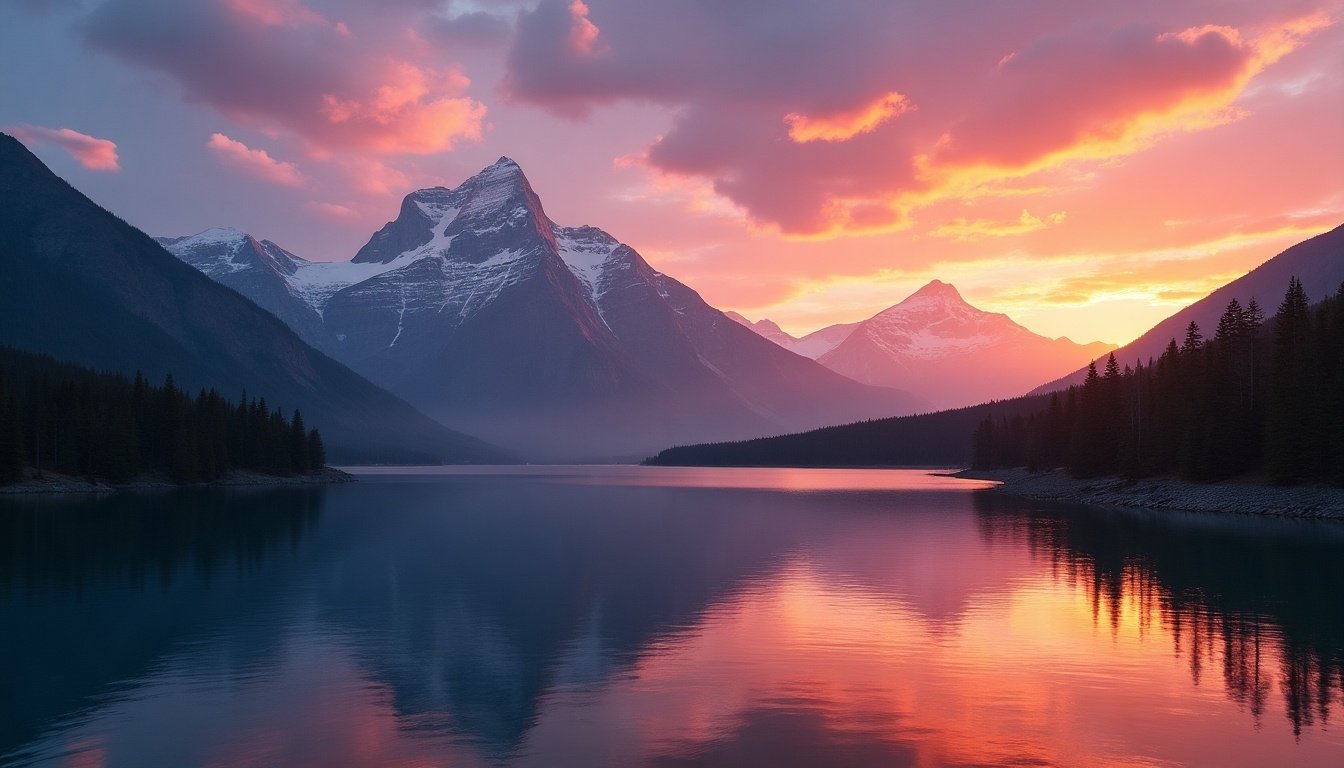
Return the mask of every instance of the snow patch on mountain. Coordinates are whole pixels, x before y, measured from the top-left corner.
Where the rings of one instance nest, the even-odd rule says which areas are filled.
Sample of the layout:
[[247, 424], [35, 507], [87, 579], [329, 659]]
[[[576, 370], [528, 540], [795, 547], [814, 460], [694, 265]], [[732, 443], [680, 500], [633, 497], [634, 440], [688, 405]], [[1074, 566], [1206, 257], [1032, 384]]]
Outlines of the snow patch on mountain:
[[585, 288], [592, 305], [606, 325], [602, 307], [602, 298], [610, 284], [610, 274], [615, 267], [621, 266], [613, 257], [622, 244], [603, 230], [588, 226], [573, 228], [556, 226], [552, 222], [552, 230], [559, 254], [568, 268]]
[[245, 258], [244, 249], [248, 244], [249, 236], [232, 227], [210, 228], [196, 235], [170, 240], [159, 240], [171, 251], [181, 259], [191, 264], [208, 276], [217, 279], [223, 276], [256, 267], [255, 263]]

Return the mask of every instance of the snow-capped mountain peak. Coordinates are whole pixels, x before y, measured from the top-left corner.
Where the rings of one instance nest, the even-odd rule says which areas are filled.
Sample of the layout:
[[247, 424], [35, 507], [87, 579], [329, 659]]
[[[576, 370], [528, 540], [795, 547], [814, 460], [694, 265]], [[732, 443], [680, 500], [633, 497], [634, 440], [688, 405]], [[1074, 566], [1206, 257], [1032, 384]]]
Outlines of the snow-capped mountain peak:
[[208, 229], [194, 235], [175, 238], [157, 238], [159, 243], [183, 260], [191, 264], [209, 276], [217, 279], [224, 275], [251, 270], [269, 270], [284, 276], [291, 276], [310, 263], [267, 240], [259, 241], [250, 235], [232, 227], [218, 227]]
[[452, 189], [440, 186], [417, 190], [404, 198], [398, 217], [381, 228], [354, 257], [354, 263], [389, 263], [410, 255], [448, 257], [461, 262], [478, 262], [490, 259], [501, 250], [505, 241], [516, 240], [519, 235], [536, 240], [550, 240], [554, 237], [540, 201], [519, 165], [507, 157], [502, 158]]
[[888, 315], [904, 315], [933, 312], [986, 314], [967, 303], [954, 285], [934, 279], [930, 282], [897, 304], [879, 313], [877, 317]]
[[307, 263], [292, 274], [254, 270], [219, 277], [284, 319], [322, 349], [436, 416], [506, 444], [568, 456], [636, 455], [671, 442], [761, 435], [914, 410], [914, 401], [902, 392], [864, 387], [739, 329], [689, 288], [650, 267], [635, 250], [595, 226], [565, 227], [550, 221], [519, 164], [505, 157], [454, 187], [429, 187], [405, 195], [398, 213], [347, 263]]
[[933, 280], [898, 304], [879, 313], [860, 325], [859, 332], [876, 346], [908, 358], [923, 359], [936, 358], [986, 347], [1017, 337], [1035, 335], [1003, 314], [985, 312], [967, 303], [954, 286], [939, 280]]
[[1004, 314], [983, 311], [966, 302], [953, 285], [935, 279], [899, 303], [858, 324], [851, 333], [817, 359], [826, 366], [866, 383], [906, 388], [927, 396], [937, 407], [955, 407], [1023, 393], [1035, 381], [1055, 370], [1066, 370], [1105, 351], [1105, 345], [1080, 345], [1039, 336]]

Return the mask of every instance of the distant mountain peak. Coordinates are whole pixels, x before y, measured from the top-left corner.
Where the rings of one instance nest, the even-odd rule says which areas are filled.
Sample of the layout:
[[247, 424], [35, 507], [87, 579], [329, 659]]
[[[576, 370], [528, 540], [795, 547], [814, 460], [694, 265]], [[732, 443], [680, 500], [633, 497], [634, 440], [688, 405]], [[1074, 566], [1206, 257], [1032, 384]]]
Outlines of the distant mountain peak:
[[179, 242], [197, 244], [222, 243], [231, 243], [247, 239], [249, 235], [232, 226], [224, 226], [222, 227], [212, 227], [198, 233], [175, 239]]
[[775, 322], [767, 318], [754, 322], [736, 312], [730, 311], [724, 313], [728, 318], [752, 330], [759, 335], [785, 348], [790, 348], [798, 339], [785, 331]]
[[933, 279], [899, 304], [905, 304], [925, 300], [933, 299], [946, 303], [956, 303], [970, 306], [961, 295], [954, 285], [937, 279]]

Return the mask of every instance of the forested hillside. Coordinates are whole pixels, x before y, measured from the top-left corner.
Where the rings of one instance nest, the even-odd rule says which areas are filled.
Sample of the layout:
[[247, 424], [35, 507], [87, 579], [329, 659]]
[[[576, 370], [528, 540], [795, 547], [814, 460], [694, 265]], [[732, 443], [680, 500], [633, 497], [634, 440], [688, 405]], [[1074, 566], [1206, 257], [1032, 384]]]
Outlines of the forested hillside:
[[242, 396], [236, 405], [210, 389], [193, 395], [178, 389], [169, 375], [161, 386], [153, 386], [138, 374], [132, 380], [118, 374], [100, 373], [6, 347], [0, 347], [0, 485], [22, 479], [24, 468], [113, 481], [126, 481], [146, 472], [164, 473], [177, 483], [211, 482], [231, 470], [244, 469], [274, 475], [304, 474], [324, 468], [326, 456], [319, 430], [307, 428], [298, 410], [288, 417], [267, 407], [265, 399]]
[[979, 468], [1023, 466], [1033, 469], [1064, 467], [1077, 476], [1123, 475], [1130, 478], [1169, 473], [1193, 480], [1213, 481], [1260, 473], [1281, 484], [1316, 482], [1344, 485], [1344, 284], [1333, 297], [1311, 308], [1301, 282], [1293, 277], [1283, 300], [1268, 323], [1254, 300], [1245, 308], [1235, 299], [1229, 302], [1210, 339], [1191, 321], [1180, 344], [1173, 338], [1158, 360], [1122, 370], [1112, 354], [1100, 374], [1092, 365], [1083, 384], [1052, 395], [1047, 407], [1032, 413], [982, 419], [974, 435], [974, 465]]

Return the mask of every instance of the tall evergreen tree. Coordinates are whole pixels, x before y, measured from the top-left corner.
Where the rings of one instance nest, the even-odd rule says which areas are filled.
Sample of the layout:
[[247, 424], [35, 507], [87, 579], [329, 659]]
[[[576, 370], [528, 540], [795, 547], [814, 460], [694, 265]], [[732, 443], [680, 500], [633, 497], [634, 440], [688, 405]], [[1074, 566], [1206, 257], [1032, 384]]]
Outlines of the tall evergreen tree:
[[289, 442], [290, 462], [295, 472], [304, 474], [310, 471], [311, 465], [307, 431], [299, 411], [295, 409], [290, 424]]
[[1312, 409], [1312, 393], [1309, 384], [1311, 318], [1307, 296], [1300, 280], [1294, 276], [1274, 318], [1274, 331], [1266, 431], [1266, 468], [1275, 482], [1290, 483], [1300, 480], [1305, 471], [1308, 422]]
[[321, 470], [326, 466], [327, 458], [324, 444], [318, 430], [314, 428], [310, 430], [308, 439], [309, 441], [309, 458], [312, 470]]
[[1203, 338], [1200, 327], [1193, 319], [1187, 326], [1184, 340], [1180, 348], [1181, 352], [1186, 353], [1192, 353], [1197, 351], [1202, 348], [1203, 342]]

